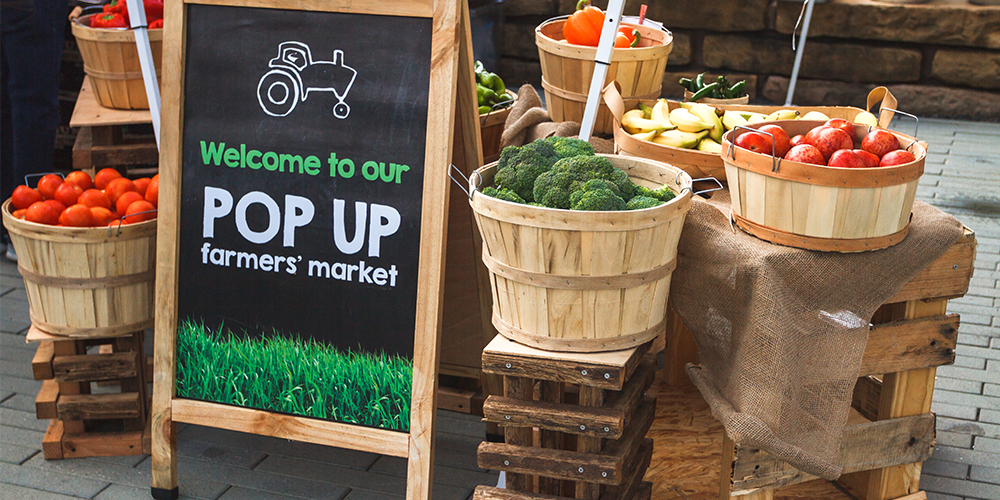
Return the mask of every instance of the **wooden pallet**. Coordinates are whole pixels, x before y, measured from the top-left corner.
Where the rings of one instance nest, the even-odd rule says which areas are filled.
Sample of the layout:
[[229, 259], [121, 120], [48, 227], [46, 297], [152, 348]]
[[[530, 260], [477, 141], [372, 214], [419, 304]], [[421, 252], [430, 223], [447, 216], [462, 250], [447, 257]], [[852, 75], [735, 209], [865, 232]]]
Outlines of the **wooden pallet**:
[[497, 336], [483, 351], [483, 371], [503, 376], [504, 396], [489, 396], [484, 405], [485, 419], [503, 428], [505, 443], [482, 443], [477, 452], [480, 468], [505, 471], [506, 490], [478, 487], [473, 497], [480, 500], [515, 498], [556, 500], [561, 498], [633, 500], [648, 499], [653, 485], [642, 481], [652, 456], [653, 442], [645, 436], [653, 421], [656, 400], [645, 395], [657, 371], [652, 357], [643, 357], [650, 344], [628, 350], [605, 353], [560, 353], [537, 350]]
[[[959, 315], [946, 313], [947, 300], [965, 295], [971, 280], [976, 244], [974, 232], [967, 230], [953, 247], [909, 282], [875, 313], [852, 403], [853, 410], [844, 434], [838, 463], [846, 472], [838, 481], [838, 487], [866, 500], [891, 500], [920, 495], [919, 486], [921, 464], [933, 451], [935, 415], [930, 412], [936, 367], [954, 362]], [[774, 498], [800, 498], [783, 496], [784, 487], [816, 479], [758, 450], [735, 443], [726, 436], [719, 436], [722, 451], [714, 468], [719, 471], [717, 493], [719, 499], [762, 500]], [[664, 378], [667, 387], [683, 387], [690, 383], [682, 369], [688, 362], [697, 363], [697, 349], [692, 335], [670, 309], [668, 323]], [[679, 481], [669, 472], [657, 473], [651, 472], [651, 478], [659, 489]], [[847, 495], [811, 498], [852, 498]], [[671, 444], [669, 454], [683, 444]], [[701, 469], [703, 485], [706, 471]]]
[[[143, 346], [143, 332], [112, 338], [81, 340], [50, 336], [32, 326], [27, 339], [39, 343], [32, 364], [34, 378], [43, 382], [36, 399], [36, 416], [40, 419], [51, 419], [43, 441], [43, 456], [48, 459], [148, 454], [151, 449], [149, 417], [150, 405], [147, 385], [151, 371]], [[97, 382], [117, 382], [119, 391], [107, 389], [94, 394], [91, 389]]]
[[89, 80], [85, 78], [70, 120], [70, 127], [79, 128], [73, 148], [72, 157], [74, 169], [87, 171], [92, 174], [97, 170], [108, 167], [116, 168], [125, 176], [130, 177], [153, 176], [156, 172], [159, 159], [158, 149], [151, 128], [147, 133], [135, 134], [126, 132], [126, 128], [142, 128], [151, 123], [150, 111], [146, 110], [121, 110], [106, 108], [98, 104]]

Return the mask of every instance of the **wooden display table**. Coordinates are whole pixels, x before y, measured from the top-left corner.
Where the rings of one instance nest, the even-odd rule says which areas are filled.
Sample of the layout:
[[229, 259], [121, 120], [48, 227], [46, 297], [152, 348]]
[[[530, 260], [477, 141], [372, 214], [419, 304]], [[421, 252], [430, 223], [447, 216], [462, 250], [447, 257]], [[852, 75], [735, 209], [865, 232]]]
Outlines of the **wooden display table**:
[[843, 488], [864, 500], [916, 499], [925, 498], [919, 490], [921, 463], [930, 456], [935, 440], [935, 415], [930, 413], [936, 367], [954, 362], [959, 315], [946, 313], [948, 300], [966, 294], [972, 274], [976, 245], [975, 234], [966, 228], [964, 235], [941, 257], [918, 274], [875, 312], [874, 316], [838, 460], [845, 472], [836, 487], [825, 481], [816, 481], [786, 490], [786, 486], [817, 479], [755, 449], [729, 440], [685, 375], [684, 365], [699, 362], [694, 338], [670, 308], [668, 312], [664, 378], [656, 422], [651, 433], [655, 441], [654, 464], [646, 478], [655, 484], [654, 495], [657, 499], [717, 497], [721, 499], [766, 500], [774, 498], [849, 499]]
[[649, 499], [652, 485], [642, 480], [651, 459], [653, 442], [645, 436], [653, 420], [656, 400], [645, 395], [655, 376], [655, 359], [645, 356], [650, 344], [626, 350], [598, 353], [566, 353], [542, 351], [518, 344], [498, 335], [483, 351], [483, 372], [503, 376], [504, 396], [489, 396], [484, 406], [485, 419], [504, 428], [505, 443], [482, 443], [477, 451], [480, 468], [506, 471], [506, 489], [479, 486], [473, 498], [480, 500], [518, 499], [558, 500], [563, 498], [633, 500]]
[[[89, 79], [85, 78], [70, 120], [70, 127], [80, 127], [73, 149], [73, 169], [87, 171], [92, 174], [97, 170], [108, 167], [116, 168], [124, 175], [131, 177], [155, 175], [157, 169], [147, 165], [158, 165], [159, 155], [154, 136], [150, 134], [134, 135], [125, 133], [124, 126], [151, 124], [150, 110], [121, 110], [106, 108], [97, 103]], [[134, 168], [137, 166], [147, 166], [144, 168]]]
[[[144, 332], [140, 331], [114, 338], [78, 339], [49, 335], [31, 326], [26, 341], [39, 343], [32, 364], [34, 379], [44, 381], [36, 399], [36, 415], [38, 419], [51, 419], [42, 444], [43, 455], [46, 460], [99, 456], [142, 455], [151, 453], [150, 406], [147, 383], [152, 381], [152, 367], [143, 349]], [[92, 382], [104, 383], [105, 387], [117, 384], [121, 390], [91, 394]], [[87, 349], [97, 347], [96, 352]]]

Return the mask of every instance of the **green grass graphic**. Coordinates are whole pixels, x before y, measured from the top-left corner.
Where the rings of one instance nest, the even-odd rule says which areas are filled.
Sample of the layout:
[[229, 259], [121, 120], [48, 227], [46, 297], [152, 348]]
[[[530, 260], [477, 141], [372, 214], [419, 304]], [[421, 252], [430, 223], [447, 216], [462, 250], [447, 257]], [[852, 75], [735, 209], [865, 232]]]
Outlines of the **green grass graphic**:
[[199, 323], [187, 320], [178, 326], [177, 351], [177, 397], [211, 401], [258, 409], [403, 431], [409, 431], [412, 372], [412, 360], [400, 356], [349, 350], [345, 352], [315, 341], [275, 334], [259, 338], [237, 335], [222, 327], [220, 332], [212, 332]]

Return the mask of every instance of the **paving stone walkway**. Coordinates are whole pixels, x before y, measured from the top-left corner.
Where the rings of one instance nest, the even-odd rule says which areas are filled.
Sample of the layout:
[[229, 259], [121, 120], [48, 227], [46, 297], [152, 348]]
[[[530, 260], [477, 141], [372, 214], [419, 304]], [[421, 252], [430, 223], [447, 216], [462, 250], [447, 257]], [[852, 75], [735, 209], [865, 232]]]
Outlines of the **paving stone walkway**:
[[[955, 365], [939, 368], [933, 407], [938, 416], [937, 448], [932, 458], [924, 464], [921, 485], [931, 500], [1000, 500], [1000, 124], [927, 119], [920, 121], [918, 137], [931, 145], [917, 197], [954, 215], [975, 231], [979, 247], [971, 286], [967, 296], [949, 302], [949, 312], [961, 314]], [[234, 500], [274, 500], [307, 499], [362, 500], [402, 498], [405, 490], [405, 460], [195, 426], [181, 426], [178, 436], [179, 481], [183, 498]], [[47, 422], [35, 419], [34, 398], [41, 384], [32, 379], [30, 363], [35, 347], [23, 343], [29, 321], [24, 287], [13, 263], [0, 262], [0, 500], [149, 499], [150, 465], [148, 456], [45, 461], [39, 451]], [[441, 411], [437, 426], [434, 498], [441, 500], [466, 500], [477, 484], [496, 484], [496, 475], [477, 468], [475, 451], [486, 430], [476, 417]], [[892, 126], [905, 133], [912, 132], [912, 122]]]

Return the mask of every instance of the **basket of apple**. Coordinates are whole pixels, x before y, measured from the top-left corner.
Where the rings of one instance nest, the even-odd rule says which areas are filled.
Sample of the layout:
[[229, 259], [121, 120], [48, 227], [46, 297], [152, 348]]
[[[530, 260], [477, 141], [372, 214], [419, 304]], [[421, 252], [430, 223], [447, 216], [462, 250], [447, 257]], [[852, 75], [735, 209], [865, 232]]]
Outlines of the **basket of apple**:
[[918, 182], [923, 172], [927, 145], [901, 133], [839, 119], [824, 121], [788, 120], [737, 127], [723, 135], [722, 156], [727, 173], [732, 201], [733, 218], [738, 226], [761, 239], [788, 246], [821, 251], [856, 252], [882, 249], [898, 243], [906, 236]]

